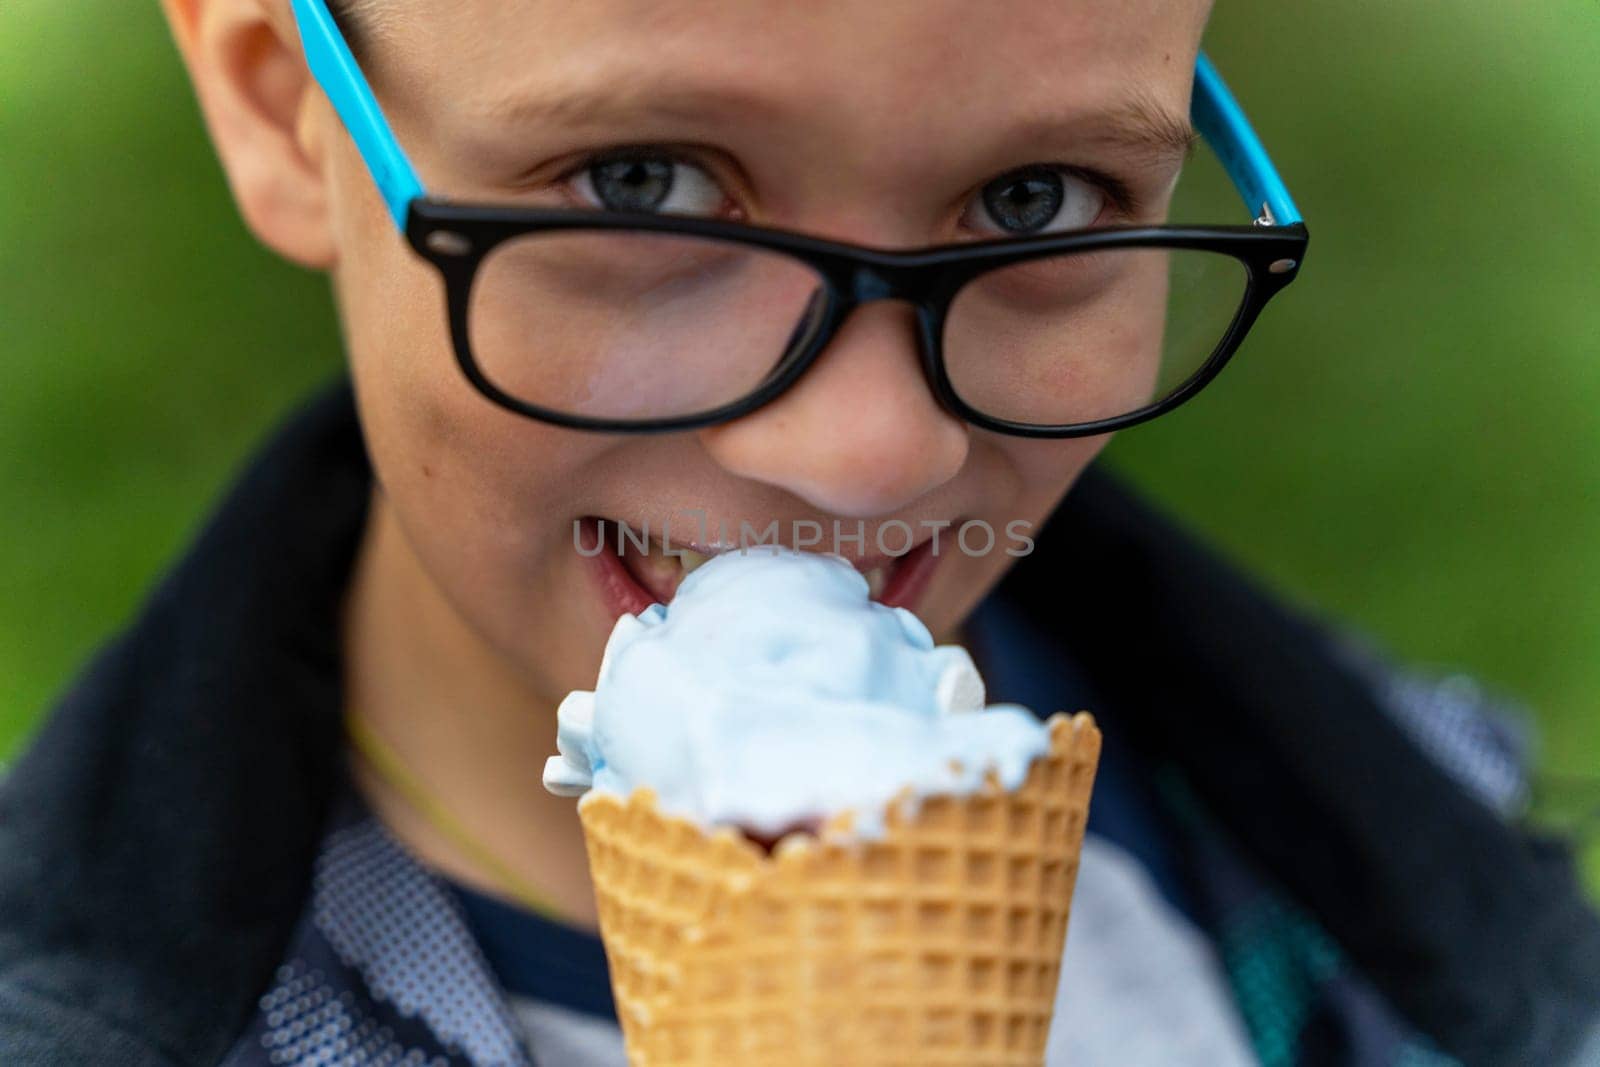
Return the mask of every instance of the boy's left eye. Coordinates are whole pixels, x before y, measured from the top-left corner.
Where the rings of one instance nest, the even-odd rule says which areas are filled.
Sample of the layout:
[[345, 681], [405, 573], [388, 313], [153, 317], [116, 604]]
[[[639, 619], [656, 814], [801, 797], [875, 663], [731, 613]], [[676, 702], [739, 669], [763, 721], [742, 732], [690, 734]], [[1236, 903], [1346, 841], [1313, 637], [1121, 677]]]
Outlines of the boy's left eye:
[[1001, 237], [1022, 236], [1087, 228], [1093, 224], [1107, 205], [1108, 197], [1096, 184], [1061, 167], [1031, 166], [997, 177], [982, 188], [963, 216], [963, 223], [976, 230]]

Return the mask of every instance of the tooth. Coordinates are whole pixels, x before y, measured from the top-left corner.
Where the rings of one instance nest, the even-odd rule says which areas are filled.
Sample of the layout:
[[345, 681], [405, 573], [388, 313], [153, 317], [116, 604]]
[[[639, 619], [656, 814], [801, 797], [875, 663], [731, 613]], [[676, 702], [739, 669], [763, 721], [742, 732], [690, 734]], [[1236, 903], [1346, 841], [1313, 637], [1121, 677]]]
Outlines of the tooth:
[[685, 575], [691, 573], [709, 560], [710, 556], [688, 549], [678, 549], [677, 552]]
[[881, 599], [886, 583], [886, 567], [880, 566], [867, 571], [865, 575], [868, 585], [870, 598], [874, 600]]
[[634, 552], [631, 557], [635, 562], [636, 573], [651, 587], [668, 587], [677, 580], [680, 575], [678, 561], [664, 554], [659, 545], [652, 542], [649, 548], [642, 553]]

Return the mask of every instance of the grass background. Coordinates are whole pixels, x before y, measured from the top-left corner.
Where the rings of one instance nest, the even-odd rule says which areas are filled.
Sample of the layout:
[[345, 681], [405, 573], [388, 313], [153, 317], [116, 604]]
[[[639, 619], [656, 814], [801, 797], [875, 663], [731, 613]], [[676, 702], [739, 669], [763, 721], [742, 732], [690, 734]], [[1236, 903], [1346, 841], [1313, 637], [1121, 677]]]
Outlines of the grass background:
[[[1594, 265], [1600, 234], [1600, 25], [1590, 0], [1356, 2], [1286, 6], [1263, 0], [1226, 0], [1215, 14], [1207, 46], [1269, 145], [1314, 233], [1306, 268], [1209, 394], [1167, 418], [1118, 438], [1109, 456], [1186, 520], [1286, 596], [1361, 626], [1410, 661], [1469, 672], [1531, 708], [1540, 728], [1541, 817], [1566, 826], [1600, 803], [1600, 699], [1600, 310]], [[0, 389], [0, 760], [15, 752], [83, 659], [123, 622], [187, 540], [266, 428], [341, 362], [325, 283], [282, 264], [253, 244], [236, 217], [155, 4], [113, 0], [6, 0], [0, 9], [0, 309], [7, 363]], [[1588, 849], [1590, 881], [1600, 891], [1600, 850]]]

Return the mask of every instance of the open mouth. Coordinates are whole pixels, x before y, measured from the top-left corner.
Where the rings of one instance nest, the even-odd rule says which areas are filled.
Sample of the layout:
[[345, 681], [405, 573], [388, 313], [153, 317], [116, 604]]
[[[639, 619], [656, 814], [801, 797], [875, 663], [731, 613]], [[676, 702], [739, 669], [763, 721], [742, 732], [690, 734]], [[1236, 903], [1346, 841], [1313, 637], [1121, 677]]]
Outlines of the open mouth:
[[[614, 614], [637, 614], [656, 602], [669, 603], [684, 578], [717, 554], [719, 550], [674, 543], [669, 546], [653, 538], [642, 551], [634, 541], [622, 541], [622, 552], [618, 551], [617, 523], [589, 516], [581, 521], [581, 544], [586, 547], [601, 544], [601, 550], [591, 557], [603, 593]], [[868, 556], [849, 560], [867, 580], [870, 598], [888, 606], [911, 608], [926, 586], [938, 561], [929, 538], [901, 554]]]

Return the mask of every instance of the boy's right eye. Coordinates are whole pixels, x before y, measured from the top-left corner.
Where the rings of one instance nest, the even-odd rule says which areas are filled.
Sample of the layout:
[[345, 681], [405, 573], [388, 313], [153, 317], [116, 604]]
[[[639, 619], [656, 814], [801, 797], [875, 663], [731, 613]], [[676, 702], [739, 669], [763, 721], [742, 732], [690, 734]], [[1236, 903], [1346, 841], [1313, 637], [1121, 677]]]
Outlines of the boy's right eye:
[[570, 178], [574, 191], [586, 206], [609, 211], [711, 216], [726, 206], [729, 199], [715, 179], [702, 168], [678, 157], [657, 151], [632, 150], [588, 159]]

